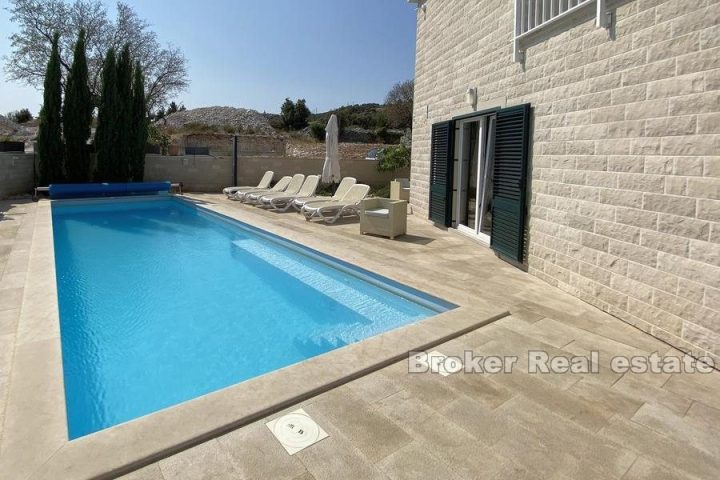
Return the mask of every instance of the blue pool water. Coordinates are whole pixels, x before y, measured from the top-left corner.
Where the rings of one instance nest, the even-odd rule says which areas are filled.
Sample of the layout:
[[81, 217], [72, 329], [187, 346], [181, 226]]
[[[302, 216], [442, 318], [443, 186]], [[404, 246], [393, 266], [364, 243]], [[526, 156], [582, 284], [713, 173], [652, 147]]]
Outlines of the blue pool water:
[[250, 226], [224, 219], [177, 198], [53, 202], [52, 209], [65, 388], [69, 434], [73, 439], [213, 391], [452, 308], [450, 304], [295, 245]]

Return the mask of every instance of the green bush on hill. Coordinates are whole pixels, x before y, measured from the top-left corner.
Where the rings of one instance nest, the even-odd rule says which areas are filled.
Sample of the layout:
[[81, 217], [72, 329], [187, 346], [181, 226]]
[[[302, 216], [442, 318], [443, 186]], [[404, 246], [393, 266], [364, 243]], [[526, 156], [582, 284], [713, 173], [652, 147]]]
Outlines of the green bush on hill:
[[312, 137], [319, 141], [325, 141], [326, 133], [325, 125], [318, 121], [310, 122], [309, 126]]

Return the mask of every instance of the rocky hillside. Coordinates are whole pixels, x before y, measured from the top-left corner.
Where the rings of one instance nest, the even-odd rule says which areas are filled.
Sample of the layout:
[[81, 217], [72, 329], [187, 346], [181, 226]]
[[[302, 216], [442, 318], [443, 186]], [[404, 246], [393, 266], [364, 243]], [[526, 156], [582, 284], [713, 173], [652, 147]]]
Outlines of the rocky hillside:
[[224, 131], [228, 133], [240, 132], [271, 135], [276, 131], [271, 127], [266, 117], [254, 110], [239, 108], [214, 106], [212, 107], [205, 107], [175, 112], [156, 122], [160, 126], [164, 126], [179, 130], [186, 129], [193, 130], [197, 129], [204, 130]]
[[18, 141], [27, 141], [33, 139], [36, 133], [36, 128], [33, 127], [29, 128], [23, 125], [18, 124], [1, 115], [0, 116], [0, 140], [8, 139]]

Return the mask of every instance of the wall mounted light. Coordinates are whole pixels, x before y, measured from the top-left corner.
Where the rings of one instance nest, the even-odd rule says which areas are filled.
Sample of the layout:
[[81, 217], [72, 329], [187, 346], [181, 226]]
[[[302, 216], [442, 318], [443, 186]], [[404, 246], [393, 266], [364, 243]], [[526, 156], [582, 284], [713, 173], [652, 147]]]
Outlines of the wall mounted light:
[[465, 101], [469, 106], [474, 107], [477, 101], [477, 92], [476, 88], [475, 88], [469, 87], [471, 88], [468, 88], [465, 94]]

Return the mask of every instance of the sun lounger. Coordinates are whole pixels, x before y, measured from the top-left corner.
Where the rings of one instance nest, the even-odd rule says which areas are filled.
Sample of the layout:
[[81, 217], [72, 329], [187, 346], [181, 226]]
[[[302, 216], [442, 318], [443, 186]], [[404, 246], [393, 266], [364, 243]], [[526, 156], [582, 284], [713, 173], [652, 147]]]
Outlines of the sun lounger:
[[289, 176], [283, 176], [272, 188], [260, 189], [256, 189], [248, 191], [239, 191], [228, 198], [239, 201], [243, 201], [245, 196], [252, 193], [262, 193], [279, 192], [285, 190], [293, 178]]
[[292, 205], [296, 210], [300, 211], [305, 204], [312, 202], [334, 200], [340, 200], [356, 182], [356, 179], [352, 177], [345, 177], [339, 184], [333, 197], [326, 196], [299, 197], [292, 201]]
[[273, 171], [266, 171], [257, 186], [241, 186], [227, 187], [223, 189], [223, 193], [229, 197], [234, 194], [240, 191], [249, 191], [253, 190], [266, 189], [270, 187], [274, 173]]
[[265, 195], [260, 198], [260, 204], [264, 207], [268, 207], [278, 211], [285, 211], [289, 209], [294, 199], [301, 198], [309, 198], [313, 196], [318, 186], [320, 178], [318, 175], [309, 175], [305, 180], [300, 190], [293, 194], [287, 191], [278, 193], [273, 193]]
[[305, 179], [305, 175], [301, 174], [295, 174], [292, 178], [290, 182], [285, 189], [280, 190], [271, 192], [253, 192], [248, 194], [244, 196], [243, 201], [244, 203], [255, 204], [259, 203], [261, 197], [267, 194], [276, 193], [286, 193], [290, 195], [295, 194], [300, 190]]
[[369, 185], [357, 184], [351, 187], [341, 200], [313, 202], [308, 203], [303, 206], [302, 212], [307, 222], [316, 217], [323, 219], [327, 223], [333, 223], [343, 216], [357, 215], [362, 201], [367, 195], [370, 189]]

